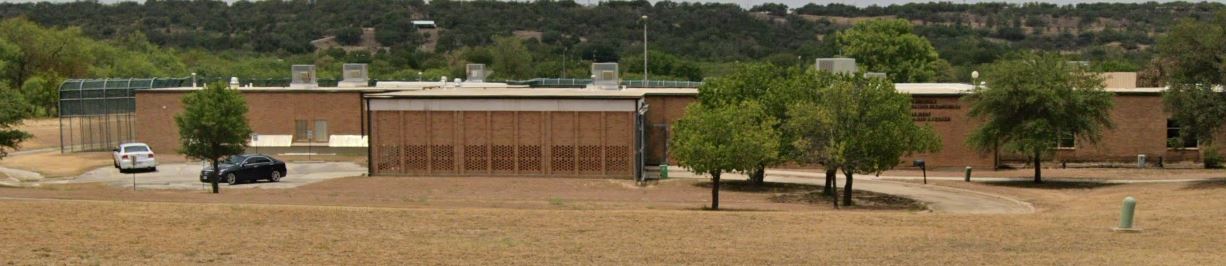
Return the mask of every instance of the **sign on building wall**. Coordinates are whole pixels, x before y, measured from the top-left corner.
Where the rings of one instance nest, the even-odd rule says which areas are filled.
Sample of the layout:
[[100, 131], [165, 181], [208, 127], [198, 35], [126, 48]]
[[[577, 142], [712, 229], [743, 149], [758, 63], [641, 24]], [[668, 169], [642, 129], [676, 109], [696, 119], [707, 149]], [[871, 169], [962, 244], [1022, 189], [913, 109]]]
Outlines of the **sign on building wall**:
[[938, 103], [936, 99], [924, 99], [912, 98], [912, 113], [913, 121], [920, 122], [950, 122], [952, 118], [946, 115], [934, 114], [933, 111], [947, 109], [959, 109], [962, 107], [958, 104], [946, 104]]

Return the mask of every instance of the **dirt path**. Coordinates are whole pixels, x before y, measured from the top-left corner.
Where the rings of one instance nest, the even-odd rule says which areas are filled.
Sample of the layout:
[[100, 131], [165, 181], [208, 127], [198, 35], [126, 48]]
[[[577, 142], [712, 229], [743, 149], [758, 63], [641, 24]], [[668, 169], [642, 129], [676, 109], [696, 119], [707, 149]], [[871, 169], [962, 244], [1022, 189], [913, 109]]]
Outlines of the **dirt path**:
[[[942, 213], [969, 214], [1026, 214], [1035, 212], [1034, 207], [1030, 204], [1010, 197], [968, 190], [930, 185], [922, 185], [882, 180], [871, 176], [858, 176], [853, 186], [857, 189], [905, 197], [926, 203], [932, 211]], [[796, 183], [822, 185], [824, 181], [824, 174], [818, 173], [781, 170], [768, 170], [766, 180], [773, 182]], [[670, 171], [672, 177], [689, 178], [706, 178], [682, 171]], [[723, 179], [745, 179], [746, 175], [732, 174], [724, 174]], [[839, 182], [844, 180], [840, 175]]]

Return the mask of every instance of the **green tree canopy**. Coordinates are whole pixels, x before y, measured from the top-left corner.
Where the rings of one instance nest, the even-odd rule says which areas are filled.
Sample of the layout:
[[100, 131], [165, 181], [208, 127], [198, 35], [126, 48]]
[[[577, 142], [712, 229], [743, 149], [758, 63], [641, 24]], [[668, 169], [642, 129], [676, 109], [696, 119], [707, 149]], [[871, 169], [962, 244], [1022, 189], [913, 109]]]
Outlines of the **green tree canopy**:
[[[1163, 94], [1164, 109], [1171, 115], [1170, 119], [1180, 126], [1178, 139], [1168, 140], [1169, 143], [1176, 144], [1195, 142], [1200, 145], [1213, 146], [1214, 138], [1226, 121], [1226, 95], [1211, 84], [1172, 83]], [[1173, 146], [1181, 149], [1184, 145], [1174, 145]]]
[[494, 74], [503, 79], [525, 79], [531, 77], [533, 70], [530, 66], [533, 59], [521, 40], [513, 36], [504, 36], [502, 37], [496, 37], [492, 48], [493, 66]]
[[710, 106], [699, 103], [691, 104], [687, 109], [684, 117], [677, 122], [673, 129], [674, 135], [670, 144], [670, 152], [680, 165], [697, 174], [709, 174], [712, 178], [712, 209], [718, 209], [718, 193], [721, 174], [729, 172], [746, 172], [758, 169], [758, 161], [771, 160], [778, 156], [778, 133], [774, 128], [777, 121], [765, 113], [762, 106], [752, 101], [745, 101], [734, 105], [718, 106]]
[[[738, 66], [735, 71], [725, 76], [709, 79], [699, 90], [698, 101], [704, 105], [717, 107], [734, 106], [747, 101], [751, 101], [761, 105], [765, 114], [778, 121], [787, 121], [787, 107], [795, 103], [816, 101], [819, 88], [824, 87], [832, 81], [833, 75], [818, 72], [808, 67], [786, 67], [769, 64], [748, 64]], [[765, 168], [784, 162], [792, 154], [790, 143], [793, 137], [783, 132], [777, 145], [781, 156], [765, 158], [770, 160], [758, 161], [759, 168], [751, 172], [751, 183], [760, 184], [764, 181]], [[773, 129], [782, 132], [781, 125], [777, 123]]]
[[[1207, 147], [1202, 152], [1211, 151], [1215, 136], [1226, 122], [1226, 95], [1214, 87], [1226, 84], [1226, 11], [1220, 11], [1213, 17], [1199, 21], [1186, 18], [1166, 35], [1161, 38], [1157, 47], [1160, 62], [1164, 62], [1168, 88], [1163, 94], [1164, 108], [1171, 116], [1171, 120], [1180, 126], [1180, 135], [1178, 139], [1168, 140], [1169, 143], [1178, 144], [1194, 141]], [[1206, 168], [1212, 166], [1210, 160], [1204, 160]], [[1184, 145], [1174, 145], [1179, 148]]]
[[32, 136], [26, 132], [14, 128], [20, 124], [26, 113], [22, 108], [26, 105], [21, 103], [21, 98], [3, 84], [0, 84], [0, 159], [4, 158], [10, 150], [14, 150], [20, 147], [20, 143]]
[[236, 90], [227, 88], [226, 83], [219, 83], [208, 84], [205, 89], [188, 94], [183, 99], [184, 111], [175, 115], [175, 121], [179, 130], [181, 147], [178, 152], [190, 158], [198, 159], [210, 162], [214, 170], [211, 179], [213, 192], [218, 193], [218, 184], [219, 180], [218, 161], [224, 157], [243, 153], [246, 148], [248, 139], [252, 131], [249, 126], [246, 116], [248, 109], [243, 96]]
[[970, 102], [969, 114], [975, 118], [984, 119], [985, 123], [975, 130], [967, 140], [970, 145], [984, 151], [994, 151], [1002, 146], [1005, 150], [1024, 154], [1033, 162], [1035, 183], [1041, 182], [1041, 161], [1055, 146], [1060, 134], [1072, 134], [1076, 139], [1096, 143], [1101, 137], [1102, 129], [1113, 127], [1109, 113], [1113, 105], [1111, 94], [1103, 89], [1103, 79], [1094, 73], [1088, 72], [1080, 65], [1068, 63], [1065, 59], [1053, 54], [1021, 54], [1013, 58], [996, 62], [988, 66], [983, 77], [988, 86], [976, 88], [964, 98]]
[[1161, 38], [1156, 48], [1160, 57], [1171, 63], [1171, 67], [1168, 78], [1174, 83], [1203, 83], [1220, 85], [1226, 83], [1226, 10], [1217, 13], [1211, 18], [1199, 21], [1190, 19], [1186, 19], [1176, 26], [1166, 35]]
[[797, 161], [820, 163], [826, 166], [828, 170], [841, 169], [846, 177], [843, 199], [844, 205], [852, 205], [853, 174], [879, 173], [901, 164], [900, 158], [916, 152], [932, 152], [940, 149], [940, 140], [930, 127], [916, 125], [911, 118], [911, 99], [909, 95], [897, 92], [891, 82], [881, 79], [869, 79], [848, 75], [840, 75], [837, 80], [821, 88], [817, 102], [798, 103], [789, 107], [788, 113], [790, 117], [785, 128], [796, 139], [791, 143], [798, 153]]
[[940, 70], [949, 68], [947, 63], [940, 59], [936, 50], [928, 40], [912, 32], [912, 26], [908, 21], [900, 19], [877, 19], [860, 22], [851, 28], [838, 33], [835, 38], [840, 52], [843, 56], [855, 58], [863, 70], [870, 72], [884, 72], [895, 82], [926, 82], [935, 80], [941, 75]]

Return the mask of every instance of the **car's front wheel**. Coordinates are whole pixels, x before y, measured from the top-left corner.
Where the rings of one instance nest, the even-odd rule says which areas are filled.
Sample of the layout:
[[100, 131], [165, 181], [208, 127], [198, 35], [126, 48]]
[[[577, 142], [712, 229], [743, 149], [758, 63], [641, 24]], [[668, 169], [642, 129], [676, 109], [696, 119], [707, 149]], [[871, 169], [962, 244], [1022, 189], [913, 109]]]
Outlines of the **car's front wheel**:
[[279, 182], [282, 176], [280, 172], [278, 171], [272, 171], [269, 179], [272, 182]]
[[231, 173], [226, 175], [226, 183], [229, 185], [234, 185], [238, 184], [238, 180], [235, 174], [233, 173]]

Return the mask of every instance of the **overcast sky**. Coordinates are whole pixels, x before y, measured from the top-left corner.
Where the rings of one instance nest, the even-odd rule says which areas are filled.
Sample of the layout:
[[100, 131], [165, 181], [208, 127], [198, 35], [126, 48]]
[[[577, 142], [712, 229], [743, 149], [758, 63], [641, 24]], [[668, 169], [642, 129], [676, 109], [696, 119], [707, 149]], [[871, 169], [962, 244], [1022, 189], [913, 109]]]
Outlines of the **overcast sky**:
[[[915, 2], [932, 2], [929, 1], [887, 0], [862, 0], [858, 1], [818, 0], [690, 0], [686, 1], [674, 1], [677, 2], [709, 2], [736, 3], [746, 7], [768, 2], [788, 4], [791, 7], [799, 7], [809, 3], [825, 4], [828, 3], [839, 3], [850, 4], [860, 6], [897, 4]], [[1147, 2], [1152, 0], [1114, 0], [1110, 1], [1094, 0], [1047, 0], [1038, 2], [1047, 2], [1061, 4], [1100, 2], [1109, 2], [1132, 3]], [[950, 2], [963, 3], [996, 2], [1022, 3], [1029, 2], [1036, 2], [1035, 0], [945, 0]], [[72, 2], [78, 0], [0, 0], [0, 2]], [[598, 2], [600, 0], [574, 0], [578, 3], [583, 4]], [[107, 3], [133, 1], [131, 0], [100, 0], [100, 2]], [[1226, 2], [1226, 0], [1212, 0], [1211, 2]], [[1174, 2], [1167, 0], [1157, 0], [1157, 2]], [[233, 2], [236, 0], [225, 0], [228, 2]], [[135, 2], [145, 2], [142, 0]]]

